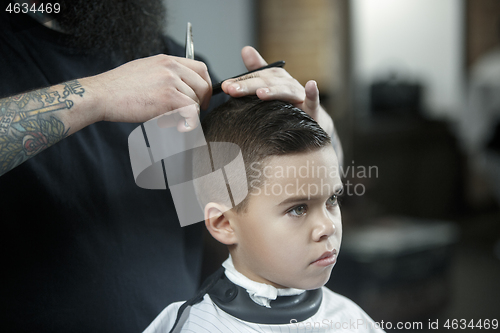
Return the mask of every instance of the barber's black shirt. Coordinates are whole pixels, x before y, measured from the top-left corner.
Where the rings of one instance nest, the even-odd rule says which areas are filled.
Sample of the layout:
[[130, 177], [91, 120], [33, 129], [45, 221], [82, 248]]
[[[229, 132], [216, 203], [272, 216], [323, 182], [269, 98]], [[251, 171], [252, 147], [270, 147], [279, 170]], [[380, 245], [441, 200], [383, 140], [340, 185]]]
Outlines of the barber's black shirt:
[[[1, 227], [0, 332], [141, 332], [168, 303], [190, 298], [198, 286], [201, 262], [201, 224], [180, 228], [169, 190], [146, 190], [135, 186], [128, 151], [128, 134], [140, 124], [100, 122], [87, 127], [65, 139], [0, 177], [0, 215]], [[106, 55], [90, 56], [81, 50], [68, 47], [68, 37], [46, 28], [27, 17], [0, 12], [0, 98], [74, 79], [97, 74], [118, 67], [122, 63]], [[165, 54], [184, 56], [184, 48], [165, 38]]]

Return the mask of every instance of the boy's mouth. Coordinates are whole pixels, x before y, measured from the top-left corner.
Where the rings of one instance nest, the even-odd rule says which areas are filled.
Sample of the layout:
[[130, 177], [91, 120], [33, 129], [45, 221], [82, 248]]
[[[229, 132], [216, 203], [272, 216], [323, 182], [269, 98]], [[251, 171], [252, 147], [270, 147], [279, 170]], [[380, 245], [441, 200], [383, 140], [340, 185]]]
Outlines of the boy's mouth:
[[336, 263], [337, 255], [337, 250], [335, 249], [331, 250], [333, 251], [328, 251], [324, 253], [318, 259], [311, 263], [312, 264], [318, 265], [321, 266], [327, 266], [332, 265]]

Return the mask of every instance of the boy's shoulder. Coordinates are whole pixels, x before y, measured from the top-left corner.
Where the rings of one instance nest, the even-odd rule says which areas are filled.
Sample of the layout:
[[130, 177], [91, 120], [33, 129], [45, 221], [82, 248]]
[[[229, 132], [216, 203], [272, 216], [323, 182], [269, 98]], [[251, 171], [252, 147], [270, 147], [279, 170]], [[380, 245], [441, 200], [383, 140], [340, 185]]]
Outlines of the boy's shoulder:
[[[355, 303], [346, 297], [336, 293], [325, 287], [322, 287], [323, 295], [322, 303], [317, 313], [310, 318], [302, 322], [295, 322], [291, 320], [290, 324], [283, 324], [298, 332], [307, 331], [313, 328], [320, 328], [320, 331], [339, 330], [346, 332], [384, 332], [375, 328], [373, 320]], [[182, 328], [181, 332], [214, 333], [231, 333], [241, 331], [243, 326], [246, 331], [265, 332], [272, 332], [275, 325], [268, 325], [246, 322], [234, 317], [217, 307], [207, 293], [202, 301], [186, 309], [183, 314], [179, 323]], [[171, 304], [159, 314], [144, 332], [149, 333], [169, 332], [175, 322], [179, 308], [185, 302], [177, 302]]]
[[[226, 313], [217, 307], [208, 294], [205, 294], [202, 301], [186, 308], [183, 313], [178, 323], [177, 327], [182, 327], [181, 332], [214, 333], [229, 333], [238, 332], [237, 322], [239, 320]], [[143, 333], [168, 333], [172, 328], [176, 320], [178, 311], [181, 306], [184, 302], [177, 302], [169, 305], [163, 310], [147, 328]]]
[[177, 315], [179, 309], [184, 302], [180, 300], [180, 302], [171, 303], [159, 313], [157, 317], [153, 320], [143, 332], [144, 333], [150, 333], [169, 332], [172, 328], [175, 322]]
[[344, 296], [333, 291], [326, 287], [322, 287], [323, 295], [322, 307], [328, 307], [329, 310], [333, 312], [345, 312], [343, 311], [351, 312], [364, 311], [354, 302], [350, 299]]

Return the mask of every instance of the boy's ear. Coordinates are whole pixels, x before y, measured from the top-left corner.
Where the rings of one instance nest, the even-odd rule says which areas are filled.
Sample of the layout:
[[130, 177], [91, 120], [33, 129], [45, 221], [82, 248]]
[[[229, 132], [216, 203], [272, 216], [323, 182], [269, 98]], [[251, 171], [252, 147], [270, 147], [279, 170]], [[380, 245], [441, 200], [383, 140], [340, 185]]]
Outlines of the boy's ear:
[[226, 245], [231, 245], [236, 243], [237, 238], [230, 220], [233, 215], [229, 209], [223, 205], [213, 202], [209, 202], [205, 207], [204, 214], [205, 220], [205, 224], [207, 229], [214, 238], [220, 242]]

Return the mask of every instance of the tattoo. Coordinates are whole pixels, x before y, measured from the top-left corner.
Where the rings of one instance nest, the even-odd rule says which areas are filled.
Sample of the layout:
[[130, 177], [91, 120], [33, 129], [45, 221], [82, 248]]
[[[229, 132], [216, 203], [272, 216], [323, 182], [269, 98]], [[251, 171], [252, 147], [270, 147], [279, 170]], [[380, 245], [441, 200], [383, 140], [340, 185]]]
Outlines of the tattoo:
[[77, 80], [74, 80], [64, 83], [63, 99], [65, 99], [71, 94], [75, 94], [80, 96], [82, 98], [85, 91], [81, 85]]
[[59, 118], [56, 111], [69, 110], [74, 105], [73, 100], [69, 98], [73, 95], [83, 96], [85, 90], [76, 79], [62, 84], [62, 89], [45, 88], [10, 97], [0, 100], [0, 175], [12, 169], [46, 148], [54, 144], [67, 136], [69, 130]]

